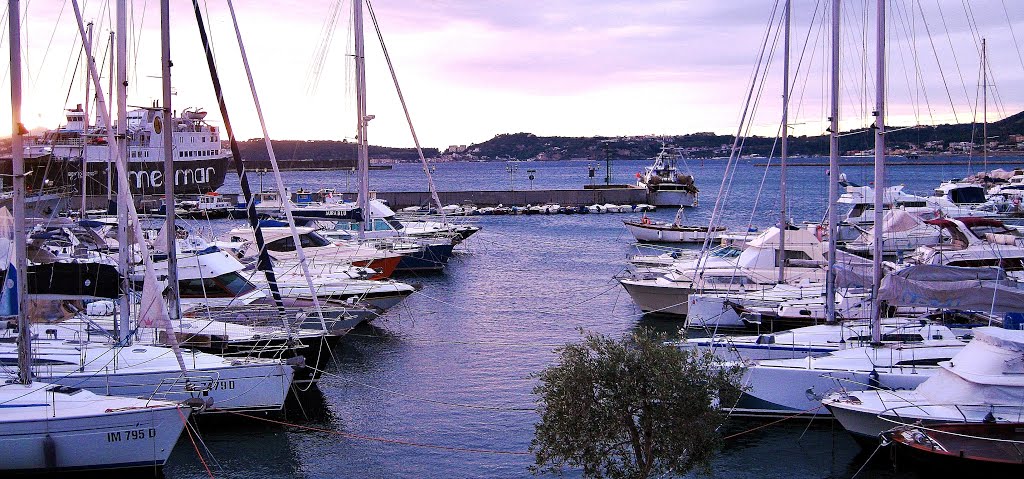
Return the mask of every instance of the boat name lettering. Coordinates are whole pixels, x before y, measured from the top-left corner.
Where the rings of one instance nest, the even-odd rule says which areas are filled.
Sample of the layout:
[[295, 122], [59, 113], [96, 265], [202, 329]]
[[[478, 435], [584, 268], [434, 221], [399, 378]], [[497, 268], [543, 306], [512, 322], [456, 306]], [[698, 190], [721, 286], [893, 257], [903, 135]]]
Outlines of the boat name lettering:
[[107, 433], [106, 439], [108, 443], [146, 439], [151, 439], [156, 437], [158, 431], [154, 428], [149, 428], [147, 429], [135, 429], [125, 430], [124, 432], [118, 431]]
[[[205, 184], [210, 182], [215, 177], [216, 170], [214, 167], [199, 167], [197, 168], [175, 169], [175, 185]], [[149, 189], [163, 187], [164, 176], [162, 171], [158, 170], [152, 170], [150, 171], [129, 171], [129, 181], [134, 183], [135, 189]]]
[[235, 389], [235, 380], [220, 380], [222, 381], [217, 381], [213, 383], [212, 390], [231, 390]]

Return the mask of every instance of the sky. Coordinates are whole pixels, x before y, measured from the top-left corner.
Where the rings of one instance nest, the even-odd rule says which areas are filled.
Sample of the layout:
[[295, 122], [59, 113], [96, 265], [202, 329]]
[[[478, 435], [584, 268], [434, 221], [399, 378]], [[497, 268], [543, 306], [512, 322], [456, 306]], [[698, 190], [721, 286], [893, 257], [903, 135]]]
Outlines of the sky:
[[[392, 0], [373, 7], [420, 142], [427, 147], [477, 143], [502, 133], [528, 132], [544, 136], [672, 135], [706, 131], [736, 133], [766, 32], [772, 53], [749, 121], [751, 133], [773, 135], [778, 131], [782, 102], [782, 41], [779, 28], [781, 14], [775, 0], [588, 1]], [[887, 125], [906, 125], [980, 121], [980, 37], [987, 38], [990, 76], [989, 119], [1024, 110], [1024, 41], [1024, 3], [1016, 0], [888, 0]], [[351, 13], [351, 1], [236, 0], [234, 7], [271, 138], [353, 140], [355, 129]], [[30, 128], [60, 126], [66, 108], [85, 102], [82, 63], [74, 69], [82, 48], [71, 0], [22, 0], [24, 83], [23, 123]], [[790, 121], [793, 134], [822, 135], [827, 119], [830, 0], [793, 0]], [[874, 101], [875, 1], [844, 0], [842, 27], [842, 129], [854, 129], [870, 124]], [[191, 2], [174, 0], [171, 13], [173, 108], [200, 107], [210, 112], [209, 121], [221, 125]], [[262, 138], [226, 0], [201, 0], [237, 138]], [[372, 144], [412, 147], [413, 141], [371, 19], [365, 14], [368, 113], [374, 115], [367, 135]], [[158, 0], [130, 0], [129, 105], [148, 106], [161, 97]], [[103, 59], [113, 18], [110, 0], [81, 0], [85, 20], [95, 22], [95, 56]], [[6, 5], [2, 22], [0, 89], [10, 91]], [[0, 116], [0, 131], [10, 131], [10, 115]], [[3, 112], [10, 112], [9, 95], [0, 96]]]

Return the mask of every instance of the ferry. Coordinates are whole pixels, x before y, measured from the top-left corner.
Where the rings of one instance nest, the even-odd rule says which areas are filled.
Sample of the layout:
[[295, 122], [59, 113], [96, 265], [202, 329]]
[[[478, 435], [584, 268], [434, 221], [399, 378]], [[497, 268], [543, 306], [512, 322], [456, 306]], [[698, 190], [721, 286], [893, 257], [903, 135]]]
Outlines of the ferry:
[[[137, 108], [128, 112], [126, 134], [128, 145], [129, 182], [134, 195], [164, 195], [163, 135], [169, 132], [173, 135], [174, 176], [175, 194], [203, 194], [214, 191], [223, 185], [231, 154], [221, 146], [220, 129], [204, 121], [207, 113], [199, 109], [187, 109], [167, 121], [161, 108], [155, 102], [151, 108]], [[106, 195], [108, 191], [116, 190], [116, 169], [107, 144], [107, 128], [102, 125], [89, 125], [85, 111], [79, 105], [66, 111], [66, 124], [58, 129], [48, 131], [34, 143], [25, 147], [25, 159], [30, 188], [34, 190], [46, 188], [69, 187], [81, 193], [83, 156], [85, 160], [85, 192], [90, 195]], [[11, 167], [9, 158], [1, 168], [9, 173]]]

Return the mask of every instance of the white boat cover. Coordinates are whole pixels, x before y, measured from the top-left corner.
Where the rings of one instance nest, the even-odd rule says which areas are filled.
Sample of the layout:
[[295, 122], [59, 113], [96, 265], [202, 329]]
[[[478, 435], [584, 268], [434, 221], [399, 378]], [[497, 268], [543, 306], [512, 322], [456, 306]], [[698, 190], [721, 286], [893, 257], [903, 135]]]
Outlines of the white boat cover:
[[933, 265], [914, 265], [889, 274], [883, 278], [880, 289], [879, 298], [893, 305], [1002, 312], [1019, 311], [1024, 307], [1024, 288], [1018, 283], [1006, 277], [1003, 271], [997, 268], [974, 268]]
[[945, 404], [968, 405], [985, 404], [1019, 406], [1024, 392], [1024, 331], [987, 327], [974, 329], [975, 338], [949, 361], [942, 363], [940, 371], [917, 387], [916, 391], [930, 400], [932, 404]]

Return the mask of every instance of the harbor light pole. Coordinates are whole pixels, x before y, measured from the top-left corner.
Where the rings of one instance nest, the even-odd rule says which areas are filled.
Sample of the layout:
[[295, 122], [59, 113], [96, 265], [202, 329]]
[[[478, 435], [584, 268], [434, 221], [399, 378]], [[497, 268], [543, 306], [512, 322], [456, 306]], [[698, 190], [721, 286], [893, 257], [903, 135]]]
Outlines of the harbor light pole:
[[527, 172], [529, 175], [528, 177], [530, 181], [530, 189], [533, 190], [534, 188], [534, 182], [536, 170], [534, 169], [528, 169]]
[[517, 166], [509, 164], [506, 168], [510, 176], [510, 191], [515, 191], [514, 184], [514, 175], [518, 168]]

